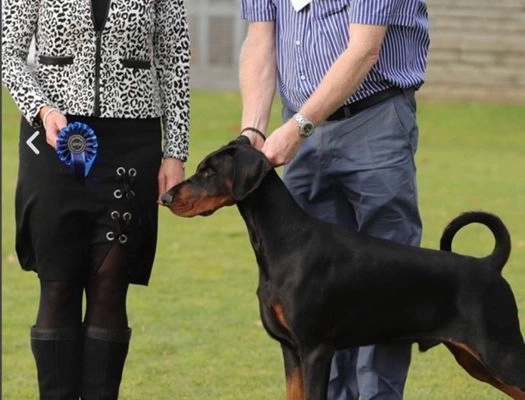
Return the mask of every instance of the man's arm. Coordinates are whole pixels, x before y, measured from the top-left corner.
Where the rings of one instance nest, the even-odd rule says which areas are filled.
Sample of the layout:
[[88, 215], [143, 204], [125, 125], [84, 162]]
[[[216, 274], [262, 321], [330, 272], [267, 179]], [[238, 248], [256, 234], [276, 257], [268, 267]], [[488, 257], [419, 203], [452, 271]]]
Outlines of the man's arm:
[[[249, 24], [247, 35], [240, 53], [239, 78], [242, 101], [242, 110], [241, 128], [252, 127], [265, 132], [268, 126], [269, 118], [276, 87], [276, 64], [275, 41], [275, 23], [271, 22], [254, 22]], [[244, 133], [250, 138], [252, 144], [258, 148], [262, 147], [262, 138], [253, 132], [248, 131]]]
[[[378, 59], [381, 46], [387, 27], [383, 26], [356, 24], [350, 24], [350, 38], [347, 48], [334, 63], [325, 76], [318, 87], [299, 111], [303, 115], [317, 125], [322, 122], [346, 101], [356, 90]], [[289, 162], [295, 154], [303, 138], [299, 135], [298, 124], [293, 120], [289, 120], [273, 132], [264, 145], [262, 150], [274, 165], [281, 165]]]
[[350, 24], [350, 39], [347, 48], [334, 63], [316, 90], [300, 110], [307, 117], [316, 124], [322, 122], [346, 101], [357, 89], [378, 59], [381, 46], [386, 30], [386, 26]]

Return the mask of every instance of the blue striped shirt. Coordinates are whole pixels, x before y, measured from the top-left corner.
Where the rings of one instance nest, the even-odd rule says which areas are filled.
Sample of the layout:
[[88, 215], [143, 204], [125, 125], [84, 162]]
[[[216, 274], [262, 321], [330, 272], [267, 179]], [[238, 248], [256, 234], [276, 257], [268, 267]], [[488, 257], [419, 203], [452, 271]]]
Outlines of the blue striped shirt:
[[418, 88], [423, 84], [429, 43], [427, 10], [425, 0], [315, 0], [299, 12], [295, 11], [290, 0], [242, 0], [242, 18], [251, 22], [264, 21], [275, 21], [279, 87], [282, 100], [286, 106], [294, 110], [299, 110], [316, 88], [332, 64], [347, 47], [349, 35], [349, 24], [353, 23], [389, 26], [380, 51], [379, 59], [356, 92], [346, 103], [354, 102], [384, 89], [394, 86], [405, 88]]

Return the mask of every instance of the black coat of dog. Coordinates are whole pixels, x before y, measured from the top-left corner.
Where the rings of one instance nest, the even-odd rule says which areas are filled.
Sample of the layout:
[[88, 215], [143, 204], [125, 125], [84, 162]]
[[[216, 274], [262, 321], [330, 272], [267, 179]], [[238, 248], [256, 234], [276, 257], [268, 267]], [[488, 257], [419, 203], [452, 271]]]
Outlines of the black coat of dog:
[[[473, 377], [493, 385], [515, 400], [525, 400], [525, 346], [519, 325], [517, 305], [510, 287], [500, 273], [510, 254], [510, 238], [507, 230], [498, 217], [482, 212], [471, 212], [460, 215], [445, 229], [441, 243], [442, 251], [414, 247], [367, 236], [308, 216], [296, 203], [264, 155], [250, 146], [243, 136], [206, 157], [200, 164], [195, 175], [169, 190], [161, 199], [178, 216], [208, 215], [221, 207], [236, 204], [246, 224], [259, 269], [258, 295], [262, 322], [269, 335], [280, 342], [283, 352], [288, 400], [325, 400], [331, 359], [337, 349], [370, 344], [404, 342], [417, 343], [423, 351], [442, 342], [451, 351], [459, 364]], [[450, 253], [451, 240], [460, 228], [474, 222], [484, 224], [494, 233], [496, 244], [493, 253], [483, 259]]]

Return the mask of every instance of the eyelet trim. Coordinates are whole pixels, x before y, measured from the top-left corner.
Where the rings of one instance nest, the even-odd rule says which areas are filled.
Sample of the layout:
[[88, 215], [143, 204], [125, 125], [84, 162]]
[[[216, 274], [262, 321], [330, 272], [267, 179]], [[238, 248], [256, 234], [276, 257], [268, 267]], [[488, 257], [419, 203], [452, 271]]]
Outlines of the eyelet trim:
[[[112, 195], [116, 201], [115, 208], [109, 211], [109, 217], [111, 224], [114, 228], [106, 233], [106, 239], [111, 242], [116, 241], [122, 244], [128, 243], [131, 222], [134, 220], [134, 213], [138, 215], [135, 200], [136, 193], [133, 188], [136, 176], [138, 175], [138, 171], [132, 167], [128, 169], [122, 166], [118, 166], [115, 171], [117, 187], [113, 191]], [[140, 217], [137, 223], [140, 224]]]

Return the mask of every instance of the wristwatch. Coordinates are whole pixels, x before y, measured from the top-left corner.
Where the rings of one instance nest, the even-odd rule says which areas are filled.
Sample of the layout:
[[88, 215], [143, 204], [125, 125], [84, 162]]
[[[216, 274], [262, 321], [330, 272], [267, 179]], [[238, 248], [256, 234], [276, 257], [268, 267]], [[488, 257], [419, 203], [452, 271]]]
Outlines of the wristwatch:
[[304, 137], [308, 137], [312, 135], [315, 129], [315, 125], [300, 113], [296, 113], [293, 117], [293, 118], [297, 123], [299, 127], [299, 134]]

